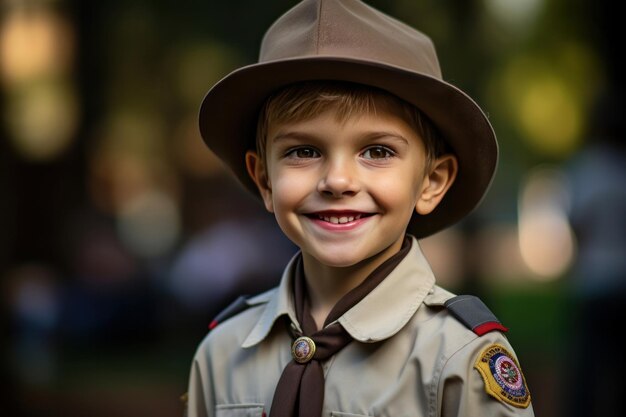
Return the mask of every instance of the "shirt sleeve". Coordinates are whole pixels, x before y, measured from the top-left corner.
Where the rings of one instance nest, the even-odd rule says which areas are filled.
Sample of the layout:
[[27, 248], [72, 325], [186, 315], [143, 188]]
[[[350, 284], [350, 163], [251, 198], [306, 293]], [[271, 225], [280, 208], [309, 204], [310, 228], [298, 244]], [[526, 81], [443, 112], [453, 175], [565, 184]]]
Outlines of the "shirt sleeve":
[[188, 417], [213, 417], [215, 408], [214, 401], [212, 378], [208, 359], [208, 352], [205, 351], [206, 345], [204, 342], [199, 348], [195, 356], [191, 368], [188, 389], [188, 399], [185, 416]]
[[443, 368], [439, 386], [439, 409], [441, 417], [473, 417], [478, 416], [511, 417], [516, 416], [533, 417], [534, 413], [530, 399], [530, 393], [518, 361], [512, 348], [506, 338], [499, 332], [491, 332], [481, 337], [477, 337], [457, 351], [448, 359]]

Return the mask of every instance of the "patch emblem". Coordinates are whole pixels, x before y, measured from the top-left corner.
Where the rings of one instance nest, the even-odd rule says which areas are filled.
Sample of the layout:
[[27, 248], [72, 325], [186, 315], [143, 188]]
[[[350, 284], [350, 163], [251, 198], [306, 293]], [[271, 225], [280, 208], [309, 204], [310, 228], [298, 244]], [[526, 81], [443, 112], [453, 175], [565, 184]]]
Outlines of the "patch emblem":
[[530, 394], [527, 387], [526, 382], [520, 367], [513, 355], [505, 348], [502, 345], [494, 344], [485, 349], [480, 355], [475, 364], [475, 367], [479, 372], [484, 380], [486, 392], [490, 395], [499, 400], [517, 407], [524, 408], [528, 407], [530, 403]]

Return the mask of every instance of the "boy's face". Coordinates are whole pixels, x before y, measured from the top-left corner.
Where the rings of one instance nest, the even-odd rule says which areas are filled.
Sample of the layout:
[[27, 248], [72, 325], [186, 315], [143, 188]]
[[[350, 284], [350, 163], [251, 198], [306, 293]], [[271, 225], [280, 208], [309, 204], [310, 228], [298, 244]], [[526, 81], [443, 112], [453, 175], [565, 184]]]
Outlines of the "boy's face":
[[[424, 215], [433, 210], [453, 180], [456, 172], [456, 160], [450, 155], [432, 163], [433, 168], [427, 171], [425, 149], [421, 138], [401, 117], [380, 109], [374, 114], [364, 114], [350, 117], [344, 121], [338, 121], [332, 109], [308, 120], [268, 127], [266, 165], [251, 151], [247, 156], [249, 172], [258, 185], [267, 209], [274, 213], [282, 230], [302, 251], [304, 257], [311, 256], [324, 265], [335, 267], [347, 267], [389, 251], [389, 257], [401, 247], [406, 228], [414, 210]], [[445, 171], [450, 171], [447, 179], [442, 179], [442, 163]]]

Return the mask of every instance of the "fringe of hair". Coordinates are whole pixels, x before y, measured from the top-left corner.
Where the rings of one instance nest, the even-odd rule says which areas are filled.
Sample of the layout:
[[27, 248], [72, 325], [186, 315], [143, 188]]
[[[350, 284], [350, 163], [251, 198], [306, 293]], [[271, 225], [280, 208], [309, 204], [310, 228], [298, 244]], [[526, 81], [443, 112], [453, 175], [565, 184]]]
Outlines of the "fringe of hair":
[[268, 98], [261, 110], [257, 124], [256, 149], [261, 160], [266, 162], [266, 153], [268, 126], [275, 124], [295, 123], [313, 118], [330, 109], [334, 109], [337, 122], [344, 122], [356, 115], [371, 114], [375, 115], [379, 107], [386, 108], [401, 108], [400, 116], [415, 129], [419, 136], [423, 139], [426, 150], [427, 166], [435, 159], [447, 152], [448, 148], [433, 123], [416, 107], [385, 91], [373, 87], [347, 82], [318, 81], [295, 83], [280, 90]]

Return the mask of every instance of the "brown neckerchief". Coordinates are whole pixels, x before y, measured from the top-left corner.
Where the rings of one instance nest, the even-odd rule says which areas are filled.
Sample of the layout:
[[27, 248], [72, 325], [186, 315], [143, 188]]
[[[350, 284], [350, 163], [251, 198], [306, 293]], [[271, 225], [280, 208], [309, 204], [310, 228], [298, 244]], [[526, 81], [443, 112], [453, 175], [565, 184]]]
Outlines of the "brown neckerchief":
[[321, 417], [324, 398], [324, 376], [321, 362], [325, 361], [342, 349], [353, 340], [347, 332], [336, 320], [360, 301], [383, 281], [408, 253], [411, 247], [411, 238], [405, 237], [401, 250], [387, 260], [373, 271], [363, 282], [340, 299], [331, 311], [325, 321], [323, 329], [318, 331], [314, 320], [310, 313], [302, 262], [301, 256], [297, 261], [294, 279], [294, 298], [296, 315], [304, 334], [296, 336], [308, 336], [315, 343], [315, 352], [312, 358], [306, 363], [299, 363], [294, 359], [285, 367], [277, 385], [274, 395], [269, 417]]

